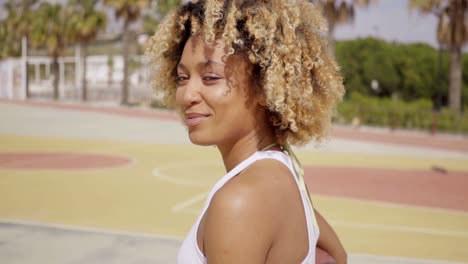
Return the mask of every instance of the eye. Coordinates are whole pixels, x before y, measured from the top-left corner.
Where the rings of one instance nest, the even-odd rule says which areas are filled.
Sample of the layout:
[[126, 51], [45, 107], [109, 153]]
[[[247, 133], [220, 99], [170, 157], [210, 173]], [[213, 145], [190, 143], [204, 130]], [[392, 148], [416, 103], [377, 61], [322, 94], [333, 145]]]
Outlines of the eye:
[[210, 75], [205, 76], [203, 77], [203, 81], [208, 82], [214, 82], [222, 78], [219, 78], [221, 77]]
[[175, 80], [177, 84], [177, 86], [179, 86], [184, 85], [184, 84], [189, 78], [187, 76], [181, 75], [177, 75], [175, 78]]

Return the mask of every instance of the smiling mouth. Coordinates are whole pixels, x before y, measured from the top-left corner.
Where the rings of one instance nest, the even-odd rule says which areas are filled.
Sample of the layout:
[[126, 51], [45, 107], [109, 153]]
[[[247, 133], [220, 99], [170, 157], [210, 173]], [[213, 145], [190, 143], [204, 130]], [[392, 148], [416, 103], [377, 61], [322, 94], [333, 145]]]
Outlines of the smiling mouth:
[[185, 124], [189, 127], [193, 127], [198, 125], [209, 117], [209, 115], [199, 114], [187, 114], [185, 117]]

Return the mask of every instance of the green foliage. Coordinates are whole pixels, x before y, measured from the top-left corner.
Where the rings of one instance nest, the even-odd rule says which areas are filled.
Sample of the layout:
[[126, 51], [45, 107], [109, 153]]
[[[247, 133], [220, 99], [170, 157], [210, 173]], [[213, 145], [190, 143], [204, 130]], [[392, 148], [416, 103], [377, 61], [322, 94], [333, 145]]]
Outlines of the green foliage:
[[[344, 75], [346, 88], [349, 93], [354, 92], [386, 98], [396, 96], [406, 101], [411, 101], [423, 98], [436, 102], [439, 85], [438, 79], [439, 73], [439, 51], [426, 44], [402, 44], [392, 43], [370, 38], [338, 42], [336, 46], [336, 57], [341, 66]], [[447, 100], [449, 77], [449, 54], [445, 51], [442, 56], [442, 69], [441, 88], [442, 102], [446, 106]], [[468, 71], [463, 71], [463, 91], [462, 102], [468, 103]], [[371, 82], [374, 78], [380, 83], [379, 92], [374, 92], [371, 88]], [[468, 67], [468, 55], [463, 56], [464, 67]]]
[[336, 122], [348, 124], [356, 123], [368, 125], [377, 126], [382, 126], [394, 128], [417, 129], [429, 131], [434, 127], [439, 131], [463, 133], [468, 133], [468, 113], [460, 114], [454, 113], [447, 109], [443, 109], [438, 113], [432, 111], [433, 106], [431, 101], [427, 99], [420, 99], [410, 102], [406, 102], [397, 98], [380, 98], [373, 96], [367, 96], [353, 91], [347, 99], [338, 106], [338, 114], [336, 118]]
[[73, 11], [70, 17], [69, 17], [72, 35], [70, 37], [76, 40], [81, 43], [88, 43], [96, 38], [97, 33], [101, 30], [105, 29], [107, 25], [107, 17], [105, 13], [96, 9], [95, 7], [98, 1], [99, 0], [72, 0], [69, 5]]
[[51, 4], [47, 2], [43, 2], [35, 12], [35, 22], [32, 27], [31, 38], [31, 43], [33, 47], [46, 47], [49, 55], [53, 57], [60, 57], [64, 52], [66, 45], [71, 43], [71, 37], [74, 33], [74, 29], [71, 25], [71, 20], [67, 19], [74, 13], [71, 10], [59, 4]]
[[115, 17], [118, 18], [123, 18], [126, 23], [135, 21], [140, 18], [142, 10], [146, 9], [150, 4], [151, 0], [103, 0], [104, 4], [114, 9]]
[[379, 95], [384, 96], [390, 96], [398, 84], [398, 73], [394, 70], [395, 66], [395, 61], [389, 55], [395, 52], [395, 48], [384, 41], [370, 38], [364, 40], [350, 41], [337, 43], [336, 50], [336, 55], [343, 69], [344, 74], [347, 87], [353, 91], [358, 91], [365, 94], [372, 93], [370, 85], [373, 79], [379, 81], [380, 90]]
[[1, 21], [0, 22], [0, 59], [5, 57], [20, 56], [21, 47], [21, 38], [24, 36], [29, 36], [34, 19], [34, 15], [32, 11], [32, 7], [38, 0], [26, 0], [18, 1], [10, 0], [4, 4], [3, 7], [7, 14], [7, 18]]
[[170, 11], [178, 6], [181, 0], [157, 0], [152, 2], [151, 7], [148, 12], [146, 12], [143, 18], [143, 28], [145, 33], [152, 35], [155, 31], [158, 25], [162, 20]]

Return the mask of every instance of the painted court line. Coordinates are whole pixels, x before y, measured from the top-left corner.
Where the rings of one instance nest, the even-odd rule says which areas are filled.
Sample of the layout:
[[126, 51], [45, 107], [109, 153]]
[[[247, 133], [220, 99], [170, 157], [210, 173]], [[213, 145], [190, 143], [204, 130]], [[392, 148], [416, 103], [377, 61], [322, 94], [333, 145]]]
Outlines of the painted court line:
[[[426, 228], [412, 227], [408, 226], [396, 225], [375, 224], [344, 221], [329, 221], [334, 225], [343, 226], [351, 228], [359, 229], [391, 231], [396, 231], [408, 233], [417, 233], [435, 235], [442, 236], [457, 237], [468, 238], [468, 232], [462, 231], [457, 231], [440, 229]], [[208, 194], [209, 193], [205, 192], [194, 196], [191, 198], [183, 201], [179, 203], [172, 208], [172, 212], [180, 212], [188, 214], [198, 214], [202, 211], [196, 210], [190, 207], [206, 199]]]
[[206, 187], [210, 186], [206, 184], [201, 184], [195, 181], [192, 181], [181, 179], [176, 178], [178, 177], [174, 177], [163, 174], [159, 168], [154, 168], [152, 171], [152, 175], [163, 181], [178, 185], [182, 185], [196, 187]]
[[[42, 228], [49, 228], [60, 229], [66, 231], [85, 232], [106, 235], [120, 235], [145, 238], [153, 239], [168, 240], [181, 243], [182, 242], [182, 238], [170, 236], [165, 236], [135, 232], [115, 231], [106, 229], [83, 227], [58, 224], [52, 224], [30, 221], [10, 219], [0, 218], [0, 223], [4, 224], [19, 225]], [[348, 262], [354, 264], [370, 263], [375, 264], [381, 263], [404, 264], [468, 264], [465, 262], [461, 262], [437, 260], [404, 257], [386, 256], [380, 256], [364, 254], [349, 254]]]
[[373, 224], [344, 221], [329, 221], [335, 225], [343, 226], [360, 229], [368, 229], [390, 231], [396, 231], [414, 233], [419, 233], [435, 235], [457, 237], [468, 238], [468, 232], [447, 230], [440, 229], [422, 228], [405, 226], [397, 225], [391, 225]]
[[55, 224], [40, 222], [39, 221], [21, 220], [4, 218], [0, 218], [0, 223], [3, 224], [21, 225], [26, 226], [48, 228], [52, 228], [66, 230], [71, 231], [93, 233], [97, 234], [110, 235], [117, 235], [147, 238], [159, 239], [175, 241], [182, 241], [180, 237], [159, 235], [139, 232], [123, 231], [119, 231], [107, 229], [100, 228], [79, 226], [60, 224]]
[[[330, 195], [316, 194], [312, 193], [311, 195], [317, 197], [336, 200], [346, 200], [364, 203], [368, 203], [373, 205], [380, 206], [400, 208], [415, 209], [419, 210], [432, 211], [460, 215], [468, 215], [468, 212], [444, 208], [428, 207], [423, 206], [406, 204], [402, 204], [385, 201], [376, 200], [368, 199], [361, 199], [345, 196], [334, 196]], [[173, 184], [197, 187], [209, 187], [209, 184], [205, 184], [199, 183], [195, 181], [191, 181], [183, 179], [180, 179], [176, 177], [163, 174], [159, 168], [153, 168], [152, 175], [162, 180]]]
[[398, 263], [405, 264], [466, 264], [466, 262], [447, 261], [443, 260], [436, 260], [416, 258], [401, 257], [391, 256], [379, 256], [363, 254], [349, 254], [348, 262], [355, 263], [385, 263], [400, 264]]
[[334, 200], [345, 200], [371, 204], [377, 206], [393, 207], [398, 208], [403, 208], [415, 210], [432, 211], [451, 214], [468, 216], [468, 212], [463, 211], [444, 208], [430, 207], [422, 206], [418, 205], [404, 204], [397, 203], [370, 199], [361, 199], [345, 196], [325, 195], [321, 194], [317, 194], [311, 193], [311, 196], [316, 197]]
[[172, 208], [172, 212], [178, 212], [182, 211], [187, 208], [197, 203], [206, 199], [209, 192], [204, 192], [202, 193], [201, 193], [192, 197], [192, 198], [185, 200], [184, 201], [177, 204]]

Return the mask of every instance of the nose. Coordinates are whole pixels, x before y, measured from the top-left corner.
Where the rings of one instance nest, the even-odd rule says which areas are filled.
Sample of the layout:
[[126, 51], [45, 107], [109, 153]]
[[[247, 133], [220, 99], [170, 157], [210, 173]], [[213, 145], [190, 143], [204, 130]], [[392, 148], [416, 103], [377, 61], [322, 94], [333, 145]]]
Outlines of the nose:
[[197, 84], [196, 80], [193, 79], [188, 81], [183, 90], [183, 102], [184, 106], [188, 107], [200, 103], [200, 102], [202, 98], [200, 92], [200, 86], [201, 85]]

